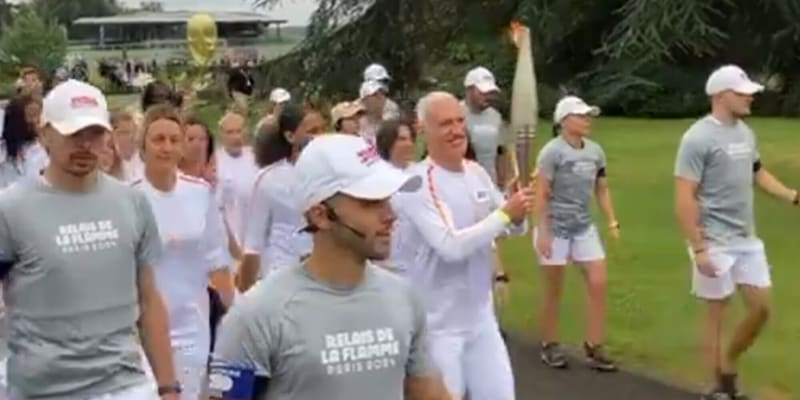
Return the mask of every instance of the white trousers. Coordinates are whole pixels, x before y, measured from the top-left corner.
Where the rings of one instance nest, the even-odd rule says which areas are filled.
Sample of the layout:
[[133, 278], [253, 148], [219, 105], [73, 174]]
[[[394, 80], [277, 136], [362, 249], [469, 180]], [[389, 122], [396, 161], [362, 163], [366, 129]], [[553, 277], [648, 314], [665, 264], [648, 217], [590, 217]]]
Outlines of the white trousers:
[[467, 393], [470, 400], [515, 400], [514, 379], [508, 352], [495, 320], [491, 319], [478, 324], [470, 332], [460, 333], [433, 331], [429, 336], [430, 351], [435, 365], [443, 375], [446, 387], [455, 400], [462, 400]]

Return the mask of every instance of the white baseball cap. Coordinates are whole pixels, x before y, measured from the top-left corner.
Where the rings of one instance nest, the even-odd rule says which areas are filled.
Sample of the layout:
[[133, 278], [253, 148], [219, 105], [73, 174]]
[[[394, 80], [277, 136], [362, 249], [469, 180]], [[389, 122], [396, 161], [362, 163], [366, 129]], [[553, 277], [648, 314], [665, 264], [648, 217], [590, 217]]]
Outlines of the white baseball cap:
[[751, 95], [764, 90], [764, 86], [752, 81], [748, 76], [745, 71], [735, 65], [725, 65], [712, 72], [707, 81], [705, 89], [707, 95], [712, 96], [728, 90], [738, 93]]
[[484, 67], [478, 67], [469, 71], [466, 76], [464, 82], [464, 86], [468, 88], [474, 86], [481, 92], [484, 93], [500, 91], [499, 87], [497, 86], [495, 78], [491, 71]]
[[378, 81], [372, 80], [368, 80], [363, 82], [360, 88], [359, 93], [359, 99], [363, 99], [367, 97], [375, 94], [381, 91], [388, 92], [388, 90], [384, 84]]
[[375, 81], [390, 80], [391, 78], [387, 71], [385, 67], [377, 63], [373, 63], [366, 68], [363, 74], [364, 81]]
[[277, 88], [272, 90], [270, 94], [270, 101], [277, 104], [287, 102], [291, 100], [291, 94], [285, 89], [281, 88]]
[[600, 115], [600, 107], [588, 105], [583, 99], [576, 96], [566, 96], [557, 103], [554, 113], [554, 123], [558, 124], [565, 118], [570, 115], [588, 115], [594, 117]]
[[90, 126], [99, 126], [111, 131], [110, 118], [106, 98], [98, 88], [80, 81], [69, 79], [53, 88], [42, 101], [42, 124], [51, 126], [63, 135], [68, 136]]
[[387, 199], [397, 192], [412, 192], [419, 189], [422, 182], [420, 177], [409, 175], [394, 167], [380, 157], [376, 148], [364, 139], [357, 136], [331, 133], [316, 137], [304, 148], [295, 164], [295, 168], [300, 184], [302, 211], [306, 212], [312, 207], [339, 193], [366, 200], [378, 200]]

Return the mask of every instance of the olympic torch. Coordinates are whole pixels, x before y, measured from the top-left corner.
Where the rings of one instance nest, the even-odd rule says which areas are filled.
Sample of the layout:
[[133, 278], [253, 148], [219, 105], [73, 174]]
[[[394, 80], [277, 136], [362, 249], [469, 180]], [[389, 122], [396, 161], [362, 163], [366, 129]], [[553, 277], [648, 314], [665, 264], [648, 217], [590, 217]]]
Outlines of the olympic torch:
[[515, 136], [515, 151], [511, 153], [514, 172], [521, 186], [527, 186], [531, 177], [530, 168], [531, 157], [534, 150], [534, 142], [536, 129], [538, 121], [538, 106], [537, 87], [529, 28], [516, 21], [511, 23], [510, 31], [511, 37], [518, 50], [516, 68], [513, 83], [511, 107], [511, 120], [510, 127]]

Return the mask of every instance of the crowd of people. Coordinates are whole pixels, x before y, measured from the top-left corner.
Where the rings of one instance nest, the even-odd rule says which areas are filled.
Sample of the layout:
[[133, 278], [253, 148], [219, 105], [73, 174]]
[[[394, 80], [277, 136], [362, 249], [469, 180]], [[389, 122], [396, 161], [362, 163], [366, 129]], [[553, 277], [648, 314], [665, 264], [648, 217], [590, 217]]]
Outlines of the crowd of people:
[[[587, 331], [583, 349], [587, 366], [600, 372], [616, 372], [617, 365], [605, 352], [606, 260], [598, 222], [589, 209], [594, 197], [604, 215], [610, 239], [621, 233], [609, 190], [606, 156], [601, 146], [587, 137], [600, 110], [574, 95], [560, 99], [553, 114], [554, 135], [538, 153], [535, 172], [526, 186], [514, 175], [502, 116], [491, 104], [501, 91], [491, 71], [479, 66], [465, 75], [463, 100], [443, 91], [426, 94], [408, 111], [390, 99], [391, 76], [381, 64], [367, 66], [357, 99], [337, 104], [328, 112], [303, 106], [283, 87], [272, 90], [270, 112], [252, 128], [238, 106], [223, 114], [217, 126], [205, 126], [192, 112], [192, 105], [162, 83], [148, 84], [138, 110], [110, 110], [101, 90], [70, 78], [44, 92], [37, 70], [23, 70], [20, 94], [5, 107], [0, 168], [0, 272], [3, 280], [9, 353], [4, 384], [8, 399], [322, 399], [513, 400], [515, 378], [496, 313], [511, 280], [496, 250], [504, 236], [531, 234], [544, 285], [540, 326], [542, 363], [561, 370], [569, 362], [558, 340], [559, 307], [566, 265], [580, 264], [587, 291]], [[751, 344], [768, 318], [770, 275], [763, 245], [755, 236], [752, 211], [753, 183], [797, 206], [799, 192], [784, 187], [761, 163], [754, 134], [744, 122], [755, 94], [763, 89], [735, 65], [715, 70], [707, 82], [712, 111], [689, 129], [680, 143], [675, 170], [677, 209], [694, 265], [694, 293], [709, 304], [704, 347], [715, 385], [706, 400], [742, 399], [736, 384], [736, 361]], [[739, 287], [749, 310], [728, 348], [721, 345], [721, 323], [730, 297]], [[424, 138], [425, 157], [418, 160], [415, 151], [418, 139]]]

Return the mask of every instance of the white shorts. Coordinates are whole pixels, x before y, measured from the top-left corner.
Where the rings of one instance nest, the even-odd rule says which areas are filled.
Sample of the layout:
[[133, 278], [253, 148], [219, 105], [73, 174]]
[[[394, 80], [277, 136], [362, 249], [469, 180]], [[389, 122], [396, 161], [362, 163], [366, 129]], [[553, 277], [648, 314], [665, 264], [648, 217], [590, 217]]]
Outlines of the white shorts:
[[700, 273], [696, 267], [694, 259], [695, 254], [691, 248], [688, 249], [693, 268], [692, 293], [700, 298], [710, 300], [720, 300], [730, 297], [735, 291], [737, 285], [747, 285], [762, 288], [771, 287], [771, 274], [763, 242], [756, 238], [749, 238], [734, 245], [722, 246], [712, 246], [707, 250], [711, 262], [717, 270], [718, 277], [708, 277]]
[[[153, 382], [149, 382], [147, 383], [124, 389], [88, 398], [84, 400], [160, 400], [161, 397], [158, 394], [157, 385]], [[14, 393], [13, 389], [9, 389], [8, 396], [8, 400], [23, 400], [21, 397]], [[75, 400], [81, 400], [80, 398]]]
[[554, 237], [552, 244], [551, 255], [548, 259], [540, 255], [536, 246], [536, 242], [538, 238], [538, 228], [534, 230], [534, 240], [533, 245], [538, 257], [539, 265], [550, 266], [566, 265], [570, 262], [574, 262], [581, 263], [606, 259], [605, 251], [596, 228], [593, 224], [585, 231], [571, 238]]
[[455, 399], [462, 399], [468, 394], [470, 400], [515, 400], [513, 374], [507, 349], [495, 320], [491, 319], [475, 326], [472, 331], [463, 333], [443, 332], [431, 332], [428, 338], [430, 346], [430, 354], [435, 365], [442, 373], [446, 388]]

